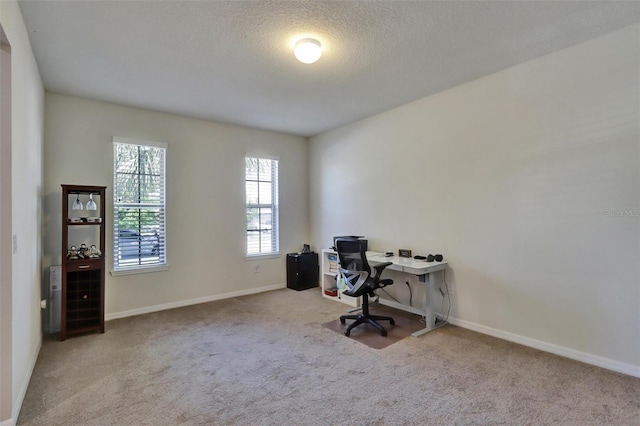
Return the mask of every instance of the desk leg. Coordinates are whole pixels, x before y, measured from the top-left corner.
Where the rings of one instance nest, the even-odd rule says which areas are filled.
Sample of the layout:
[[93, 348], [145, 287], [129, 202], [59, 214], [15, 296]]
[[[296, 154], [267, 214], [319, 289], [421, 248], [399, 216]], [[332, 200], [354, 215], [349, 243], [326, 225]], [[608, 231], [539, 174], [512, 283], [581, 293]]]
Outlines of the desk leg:
[[425, 293], [424, 304], [425, 308], [424, 312], [425, 320], [425, 328], [416, 332], [412, 333], [412, 337], [418, 337], [444, 325], [448, 323], [444, 321], [435, 326], [435, 313], [432, 306], [432, 302], [436, 299], [436, 290], [435, 281], [437, 274], [441, 277], [442, 271], [438, 272], [433, 272], [419, 277], [419, 279], [425, 283]]

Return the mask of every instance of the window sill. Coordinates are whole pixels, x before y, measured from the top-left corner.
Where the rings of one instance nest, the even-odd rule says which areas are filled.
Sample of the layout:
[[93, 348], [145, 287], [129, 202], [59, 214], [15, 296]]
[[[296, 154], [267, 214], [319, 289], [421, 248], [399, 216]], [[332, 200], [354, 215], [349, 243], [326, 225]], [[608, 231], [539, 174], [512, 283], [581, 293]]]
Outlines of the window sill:
[[119, 276], [149, 273], [167, 271], [170, 267], [169, 263], [164, 265], [143, 267], [138, 267], [129, 269], [115, 270], [110, 271], [111, 276]]
[[245, 260], [260, 260], [273, 258], [277, 258], [281, 257], [280, 253], [278, 252], [279, 253], [275, 253], [255, 254], [247, 255], [245, 256]]

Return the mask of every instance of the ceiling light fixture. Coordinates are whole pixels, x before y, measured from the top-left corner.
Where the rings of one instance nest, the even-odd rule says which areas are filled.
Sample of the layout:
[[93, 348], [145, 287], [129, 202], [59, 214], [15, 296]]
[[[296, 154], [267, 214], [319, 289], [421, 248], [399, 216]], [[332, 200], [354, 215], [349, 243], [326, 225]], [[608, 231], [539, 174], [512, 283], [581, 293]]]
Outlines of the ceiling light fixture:
[[294, 50], [294, 54], [297, 59], [301, 62], [307, 64], [311, 64], [317, 61], [321, 57], [322, 53], [320, 42], [312, 38], [306, 38], [300, 40], [296, 42]]

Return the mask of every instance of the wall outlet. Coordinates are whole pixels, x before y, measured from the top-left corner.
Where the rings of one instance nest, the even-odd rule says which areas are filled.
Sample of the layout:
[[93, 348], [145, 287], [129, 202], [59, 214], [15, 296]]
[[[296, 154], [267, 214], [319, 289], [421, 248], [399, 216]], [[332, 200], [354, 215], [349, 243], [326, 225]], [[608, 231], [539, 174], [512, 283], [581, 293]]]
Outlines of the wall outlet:
[[260, 264], [255, 264], [254, 269], [254, 273], [259, 273], [260, 271]]
[[17, 234], [13, 234], [12, 241], [12, 252], [13, 254], [17, 254], [18, 250], [18, 238]]

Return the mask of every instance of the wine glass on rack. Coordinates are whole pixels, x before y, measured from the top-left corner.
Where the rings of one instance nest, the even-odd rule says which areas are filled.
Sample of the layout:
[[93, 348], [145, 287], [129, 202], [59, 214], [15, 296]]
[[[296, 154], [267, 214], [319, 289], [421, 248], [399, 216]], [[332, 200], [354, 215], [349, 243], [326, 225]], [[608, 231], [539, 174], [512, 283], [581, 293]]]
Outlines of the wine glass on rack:
[[76, 199], [73, 203], [72, 206], [72, 210], [83, 210], [83, 205], [81, 201], [79, 199], [79, 194], [77, 194], [77, 198]]
[[92, 197], [92, 193], [90, 193], [89, 200], [86, 205], [88, 211], [89, 210], [97, 210], [97, 205], [93, 199]]

